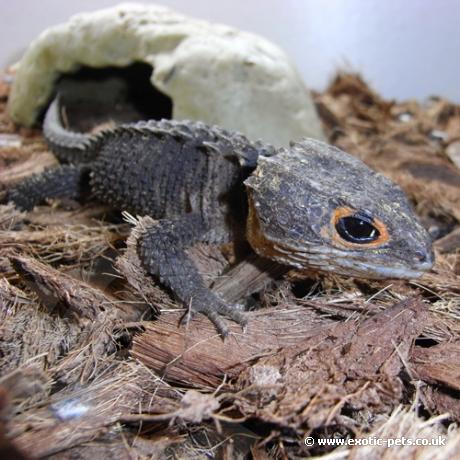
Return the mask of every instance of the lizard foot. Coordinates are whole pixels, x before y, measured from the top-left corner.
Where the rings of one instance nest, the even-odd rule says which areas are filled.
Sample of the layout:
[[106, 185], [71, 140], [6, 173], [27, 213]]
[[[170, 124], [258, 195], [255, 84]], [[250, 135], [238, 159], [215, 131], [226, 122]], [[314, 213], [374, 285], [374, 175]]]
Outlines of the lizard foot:
[[224, 338], [228, 336], [230, 331], [225, 321], [224, 316], [227, 317], [240, 325], [244, 331], [248, 321], [246, 315], [238, 309], [239, 305], [228, 305], [220, 302], [211, 308], [208, 304], [195, 305], [185, 314], [181, 321], [181, 324], [187, 324], [194, 315], [196, 313], [202, 313], [213, 323], [220, 335]]

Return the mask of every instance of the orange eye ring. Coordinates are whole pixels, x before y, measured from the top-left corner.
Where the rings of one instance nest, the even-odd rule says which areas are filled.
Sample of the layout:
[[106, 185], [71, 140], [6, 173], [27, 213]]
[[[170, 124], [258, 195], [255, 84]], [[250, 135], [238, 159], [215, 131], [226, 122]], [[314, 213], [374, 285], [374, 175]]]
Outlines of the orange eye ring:
[[348, 241], [341, 236], [338, 230], [339, 222], [343, 219], [348, 217], [353, 218], [360, 218], [359, 212], [349, 207], [339, 207], [334, 210], [331, 220], [331, 224], [333, 229], [332, 238], [333, 242], [339, 246], [356, 249], [375, 248], [379, 247], [388, 242], [390, 238], [388, 230], [384, 223], [378, 219], [374, 218], [369, 218], [369, 223], [378, 233], [377, 238], [367, 242], [356, 242]]

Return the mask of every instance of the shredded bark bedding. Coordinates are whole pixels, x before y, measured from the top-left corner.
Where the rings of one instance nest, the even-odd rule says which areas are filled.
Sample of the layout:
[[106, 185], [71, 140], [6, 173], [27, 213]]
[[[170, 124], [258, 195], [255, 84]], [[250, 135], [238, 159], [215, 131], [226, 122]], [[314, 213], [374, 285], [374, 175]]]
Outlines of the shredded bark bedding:
[[[312, 455], [322, 459], [457, 458], [460, 439], [460, 335], [460, 107], [440, 98], [399, 103], [382, 99], [357, 75], [340, 73], [324, 93], [315, 94], [316, 103], [330, 142], [353, 154], [402, 186], [434, 240], [437, 259], [433, 270], [418, 281], [361, 281], [311, 272], [288, 271], [249, 254], [241, 263], [229, 268], [235, 257], [232, 245], [213, 247], [200, 244], [189, 251], [211, 287], [232, 302], [246, 302], [251, 308], [247, 332], [232, 324], [233, 334], [223, 343], [208, 319], [199, 316], [179, 328], [184, 312], [143, 270], [134, 249], [136, 240], [152, 219], [123, 216], [96, 203], [51, 202], [25, 214], [8, 205], [0, 205], [0, 412], [0, 451], [5, 458], [95, 459], [172, 458], [301, 458]], [[39, 131], [15, 127], [5, 112], [12, 74], [0, 74], [0, 199], [9, 186], [56, 163], [47, 150]], [[445, 446], [335, 446], [318, 444], [323, 439], [402, 438], [444, 439]], [[317, 441], [308, 447], [304, 439], [310, 436]]]

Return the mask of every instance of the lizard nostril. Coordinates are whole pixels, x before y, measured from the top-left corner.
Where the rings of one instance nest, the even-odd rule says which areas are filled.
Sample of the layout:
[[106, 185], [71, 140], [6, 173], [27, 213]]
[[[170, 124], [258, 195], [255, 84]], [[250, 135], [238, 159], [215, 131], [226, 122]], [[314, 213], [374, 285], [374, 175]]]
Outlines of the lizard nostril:
[[428, 251], [424, 250], [417, 250], [415, 253], [415, 260], [418, 262], [424, 263], [430, 260], [430, 255]]

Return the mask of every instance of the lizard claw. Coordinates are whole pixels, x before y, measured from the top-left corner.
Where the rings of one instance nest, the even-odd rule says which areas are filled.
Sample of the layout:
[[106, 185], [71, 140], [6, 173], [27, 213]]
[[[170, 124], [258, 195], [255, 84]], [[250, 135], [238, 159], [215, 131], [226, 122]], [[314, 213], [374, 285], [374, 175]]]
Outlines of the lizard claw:
[[210, 320], [214, 325], [222, 338], [224, 339], [228, 337], [230, 331], [223, 318], [214, 310], [210, 310], [206, 312], [203, 312]]
[[219, 303], [216, 307], [211, 307], [204, 305], [198, 306], [194, 306], [187, 311], [185, 315], [181, 318], [180, 325], [187, 325], [197, 312], [204, 314], [213, 323], [220, 335], [224, 338], [228, 337], [230, 331], [223, 317], [227, 317], [240, 325], [245, 332], [248, 321], [246, 315], [235, 305], [228, 305]]
[[247, 317], [244, 312], [240, 311], [242, 310], [236, 307], [238, 306], [233, 306], [222, 305], [217, 308], [217, 311], [225, 316], [229, 317], [231, 319], [238, 324], [243, 327], [243, 330], [247, 325], [247, 321], [248, 323]]

